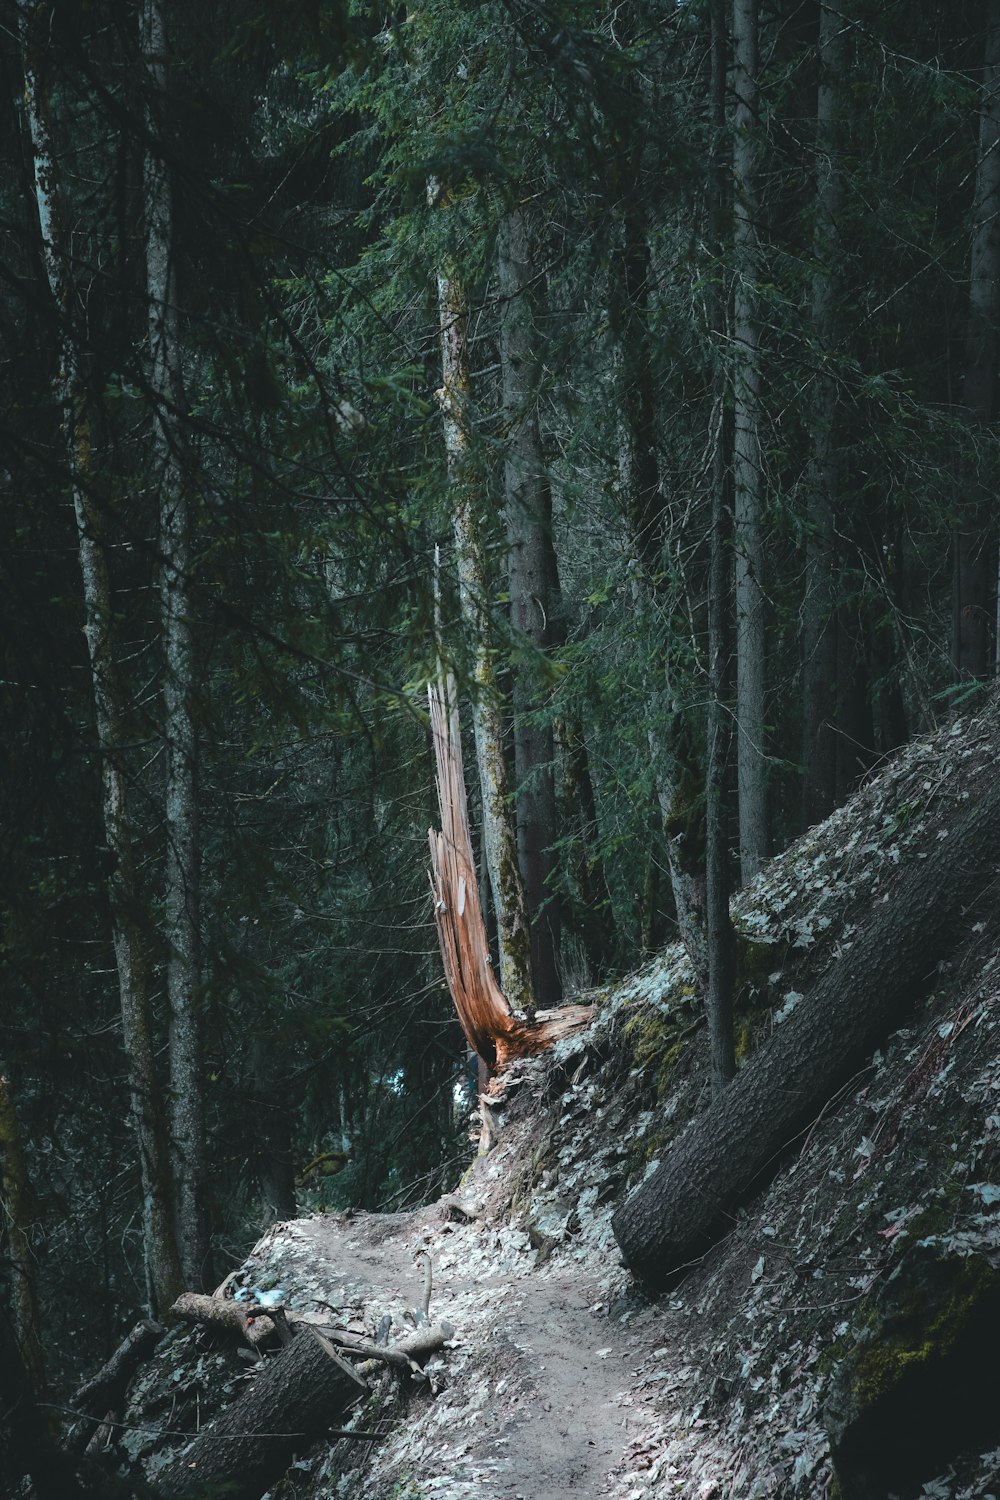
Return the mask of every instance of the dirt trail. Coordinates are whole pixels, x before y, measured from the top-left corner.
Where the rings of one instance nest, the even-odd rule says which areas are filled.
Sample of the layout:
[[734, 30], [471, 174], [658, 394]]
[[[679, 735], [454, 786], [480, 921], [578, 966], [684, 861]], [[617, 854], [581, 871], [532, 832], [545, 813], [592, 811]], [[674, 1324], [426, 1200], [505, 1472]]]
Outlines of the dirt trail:
[[376, 1452], [364, 1492], [373, 1499], [384, 1494], [431, 1495], [446, 1500], [561, 1500], [607, 1500], [610, 1475], [624, 1464], [650, 1423], [632, 1388], [637, 1371], [663, 1333], [652, 1309], [633, 1311], [625, 1322], [611, 1317], [597, 1282], [582, 1270], [535, 1270], [533, 1253], [507, 1265], [488, 1229], [442, 1223], [431, 1209], [409, 1215], [359, 1215], [351, 1220], [319, 1218], [285, 1227], [289, 1281], [328, 1285], [330, 1302], [364, 1309], [369, 1319], [389, 1311], [397, 1338], [403, 1331], [402, 1310], [421, 1305], [423, 1284], [415, 1253], [425, 1247], [435, 1265], [431, 1317], [453, 1323], [457, 1344], [442, 1361], [438, 1394], [414, 1399], [392, 1438]]

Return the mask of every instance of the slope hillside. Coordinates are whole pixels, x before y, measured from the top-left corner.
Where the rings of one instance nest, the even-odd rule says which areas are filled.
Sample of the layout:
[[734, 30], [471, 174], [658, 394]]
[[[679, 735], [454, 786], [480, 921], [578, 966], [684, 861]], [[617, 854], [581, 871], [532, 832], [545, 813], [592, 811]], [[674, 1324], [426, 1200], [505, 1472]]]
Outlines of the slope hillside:
[[[708, 1099], [707, 1047], [686, 957], [673, 947], [629, 980], [597, 995], [597, 1021], [543, 1056], [516, 1064], [493, 1089], [497, 1142], [444, 1201], [405, 1215], [319, 1216], [273, 1227], [226, 1287], [249, 1304], [261, 1293], [342, 1340], [404, 1337], [408, 1317], [448, 1325], [418, 1376], [370, 1361], [367, 1397], [331, 1423], [341, 1431], [301, 1445], [292, 1468], [268, 1490], [275, 1500], [353, 1495], [437, 1500], [686, 1497], [690, 1500], [839, 1495], [854, 1500], [1000, 1496], [1000, 1415], [994, 1355], [1000, 1333], [1000, 919], [996, 860], [984, 859], [976, 899], [965, 905], [943, 950], [873, 1054], [780, 1150], [717, 1240], [664, 1295], [654, 1299], [626, 1269], [611, 1230], [614, 1211], [651, 1174]], [[873, 915], [889, 911], [900, 879], [951, 837], [1000, 775], [1000, 717], [995, 706], [907, 749], [837, 813], [776, 860], [737, 904], [745, 989], [738, 1016], [740, 1058], [760, 1053], [821, 977], [842, 965]], [[188, 1439], [260, 1378], [258, 1357], [229, 1337], [181, 1326], [170, 1332], [135, 1384], [120, 1444], [162, 1493], [167, 1465], [200, 1462]]]

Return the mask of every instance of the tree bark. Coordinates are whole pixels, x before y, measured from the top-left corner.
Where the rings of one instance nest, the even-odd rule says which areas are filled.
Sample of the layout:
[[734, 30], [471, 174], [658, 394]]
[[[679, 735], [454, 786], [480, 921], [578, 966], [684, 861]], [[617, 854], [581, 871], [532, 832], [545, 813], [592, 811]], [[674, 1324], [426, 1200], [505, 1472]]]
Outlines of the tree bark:
[[[471, 453], [471, 386], [467, 344], [467, 301], [461, 280], [453, 267], [441, 267], [437, 279], [443, 379], [438, 398], [442, 414], [452, 505], [452, 519], [462, 615], [471, 639], [473, 654], [473, 724], [482, 801], [483, 839], [497, 925], [501, 990], [512, 1008], [528, 1012], [535, 1006], [531, 975], [531, 937], [527, 903], [520, 872], [510, 779], [504, 754], [500, 700], [490, 648], [489, 594], [486, 557], [477, 513], [478, 491], [475, 462]], [[448, 192], [434, 180], [427, 186], [428, 201], [439, 208], [447, 206]]]
[[[728, 765], [731, 741], [730, 672], [731, 642], [731, 520], [726, 433], [724, 375], [720, 364], [715, 375], [715, 422], [712, 481], [708, 616], [708, 702], [705, 786], [705, 831], [707, 967], [706, 1008], [710, 1041], [713, 1090], [717, 1095], [736, 1073], [733, 1027], [734, 941], [730, 908]], [[710, 247], [718, 268], [719, 283], [714, 294], [712, 312], [715, 336], [720, 343], [725, 334], [726, 312], [722, 267], [722, 220], [725, 194], [722, 150], [725, 122], [725, 0], [711, 0], [711, 111], [713, 138], [710, 172]]]
[[[186, 1285], [199, 1291], [212, 1283], [207, 1203], [205, 1119], [200, 983], [200, 862], [197, 777], [198, 746], [193, 703], [193, 606], [190, 581], [190, 522], [185, 465], [175, 419], [182, 397], [177, 300], [174, 272], [173, 204], [166, 160], [151, 149], [145, 157], [146, 250], [150, 384], [154, 400], [153, 431], [159, 483], [161, 572], [160, 595], [164, 650], [165, 821], [164, 934], [168, 954], [166, 974], [170, 1022], [171, 1137], [178, 1246]], [[154, 143], [162, 142], [168, 101], [167, 41], [161, 0], [144, 0], [142, 44], [151, 84], [150, 134]]]
[[[626, 203], [618, 287], [611, 299], [618, 335], [622, 396], [619, 454], [619, 484], [628, 543], [634, 554], [634, 595], [637, 602], [653, 601], [676, 613], [685, 581], [669, 574], [665, 552], [669, 519], [663, 497], [656, 439], [655, 382], [651, 360], [649, 318], [650, 256], [635, 164], [626, 151], [621, 166]], [[701, 771], [687, 722], [678, 674], [668, 648], [657, 653], [650, 708], [652, 720], [648, 738], [655, 786], [667, 847], [670, 880], [678, 930], [704, 992], [708, 972]]]
[[315, 1331], [303, 1329], [280, 1354], [267, 1361], [254, 1377], [248, 1389], [205, 1429], [159, 1478], [154, 1491], [165, 1500], [175, 1500], [207, 1494], [212, 1485], [224, 1486], [229, 1500], [255, 1500], [286, 1471], [296, 1452], [302, 1452], [320, 1439], [341, 1413], [368, 1393], [365, 1381]]
[[255, 1347], [272, 1340], [277, 1334], [275, 1322], [255, 1301], [241, 1302], [218, 1295], [184, 1291], [175, 1301], [170, 1309], [171, 1315], [184, 1321], [211, 1325], [225, 1331]]
[[734, 0], [733, 19], [735, 110], [733, 124], [734, 236], [734, 282], [733, 326], [735, 350], [734, 397], [734, 536], [736, 582], [737, 754], [741, 871], [744, 885], [753, 879], [770, 853], [767, 782], [765, 697], [766, 642], [763, 579], [763, 488], [759, 432], [761, 400], [760, 347], [758, 309], [759, 256], [758, 251], [758, 0]]
[[104, 830], [111, 870], [108, 887], [121, 1006], [123, 1041], [128, 1063], [132, 1114], [138, 1145], [142, 1181], [143, 1239], [150, 1309], [168, 1307], [182, 1287], [182, 1277], [174, 1234], [168, 1143], [163, 1097], [156, 1071], [154, 1031], [134, 857], [134, 842], [127, 801], [125, 758], [125, 695], [116, 659], [112, 595], [103, 540], [103, 513], [95, 495], [88, 395], [78, 358], [74, 332], [72, 280], [59, 211], [58, 172], [41, 75], [52, 8], [48, 0], [19, 0], [19, 15], [34, 184], [45, 268], [60, 328], [60, 367], [58, 382], [77, 528], [84, 598], [85, 629], [91, 666], [98, 749], [101, 756]]
[[558, 575], [552, 537], [552, 504], [537, 410], [539, 372], [537, 315], [539, 300], [536, 248], [537, 228], [528, 208], [511, 208], [501, 226], [498, 248], [498, 282], [501, 304], [500, 343], [504, 414], [507, 447], [504, 468], [504, 511], [508, 543], [508, 588], [516, 655], [513, 677], [515, 775], [517, 787], [517, 830], [520, 867], [531, 923], [532, 970], [536, 1003], [548, 1007], [559, 1004], [562, 993], [559, 964], [559, 902], [550, 882], [555, 862], [551, 851], [557, 836], [552, 724], [542, 719], [545, 696], [544, 661], [552, 643], [552, 629], [558, 602]]
[[829, 370], [838, 334], [840, 295], [840, 253], [839, 230], [843, 200], [839, 126], [847, 50], [843, 7], [821, 3], [818, 48], [820, 75], [817, 98], [814, 257], [812, 324], [816, 367], [812, 420], [812, 453], [807, 485], [806, 579], [803, 606], [803, 761], [804, 765], [803, 820], [807, 826], [826, 818], [835, 805], [837, 785], [836, 692], [838, 650], [836, 594], [837, 553], [835, 516], [840, 486], [840, 464], [836, 439], [837, 377]]
[[14, 1335], [17, 1343], [20, 1363], [35, 1398], [43, 1401], [45, 1392], [45, 1378], [38, 1296], [36, 1260], [29, 1235], [29, 1227], [33, 1219], [32, 1194], [10, 1079], [0, 1073], [0, 1184], [10, 1281], [9, 1297]]
[[254, 1122], [253, 1166], [260, 1192], [262, 1206], [268, 1222], [290, 1220], [296, 1216], [296, 1191], [293, 1136], [294, 1113], [287, 1077], [283, 1077], [282, 1052], [268, 1036], [257, 1036], [252, 1044], [252, 1062]]
[[562, 718], [555, 724], [554, 733], [560, 751], [562, 819], [571, 833], [571, 843], [567, 863], [567, 870], [574, 896], [564, 915], [564, 926], [570, 926], [583, 948], [591, 978], [603, 973], [614, 942], [614, 920], [601, 856], [596, 850], [600, 834], [596, 800], [586, 740], [581, 725], [574, 719]]
[[[978, 161], [974, 196], [963, 400], [973, 427], [985, 431], [996, 420], [997, 366], [1000, 355], [1000, 0], [991, 0], [988, 12], [982, 83]], [[971, 499], [965, 500], [965, 512], [953, 538], [953, 660], [957, 680], [984, 678], [991, 674], [990, 630], [992, 625], [991, 592], [995, 582], [997, 549], [994, 496], [983, 495], [979, 481], [973, 478]]]
[[653, 1287], [667, 1287], [730, 1226], [735, 1209], [773, 1173], [796, 1134], [887, 1036], [900, 1017], [918, 999], [942, 956], [952, 947], [967, 907], [979, 897], [996, 869], [1000, 822], [1000, 779], [994, 770], [973, 793], [974, 805], [925, 858], [902, 875], [887, 904], [878, 907], [843, 958], [837, 960], [712, 1107], [690, 1125], [655, 1171], [614, 1215], [613, 1230], [630, 1268]]

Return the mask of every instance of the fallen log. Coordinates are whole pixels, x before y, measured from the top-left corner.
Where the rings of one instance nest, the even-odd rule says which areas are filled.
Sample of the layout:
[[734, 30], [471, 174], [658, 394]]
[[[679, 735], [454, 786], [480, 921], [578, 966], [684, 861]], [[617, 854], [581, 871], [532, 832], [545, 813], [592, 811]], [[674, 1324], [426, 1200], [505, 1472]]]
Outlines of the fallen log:
[[183, 1292], [172, 1305], [169, 1313], [181, 1320], [216, 1327], [245, 1340], [255, 1347], [273, 1337], [277, 1332], [272, 1317], [254, 1302], [241, 1303], [217, 1295], [189, 1292]]
[[78, 1389], [71, 1402], [74, 1421], [65, 1438], [64, 1447], [69, 1453], [82, 1453], [96, 1430], [110, 1411], [121, 1411], [129, 1385], [140, 1364], [150, 1357], [165, 1328], [147, 1318], [137, 1323], [99, 1371]]
[[734, 1210], [778, 1170], [782, 1154], [796, 1135], [886, 1038], [905, 1012], [924, 992], [937, 964], [952, 949], [965, 913], [995, 875], [1000, 845], [1000, 778], [992, 768], [974, 790], [971, 808], [924, 859], [902, 874], [895, 888], [863, 926], [848, 953], [836, 961], [707, 1112], [692, 1121], [659, 1166], [615, 1214], [611, 1226], [628, 1265], [638, 1277], [659, 1290], [668, 1287], [731, 1226]]
[[181, 1453], [156, 1482], [154, 1493], [164, 1500], [185, 1500], [208, 1493], [214, 1485], [231, 1500], [256, 1500], [285, 1472], [295, 1455], [319, 1440], [348, 1408], [368, 1393], [367, 1382], [314, 1330], [302, 1326], [289, 1345], [264, 1363], [245, 1391]]

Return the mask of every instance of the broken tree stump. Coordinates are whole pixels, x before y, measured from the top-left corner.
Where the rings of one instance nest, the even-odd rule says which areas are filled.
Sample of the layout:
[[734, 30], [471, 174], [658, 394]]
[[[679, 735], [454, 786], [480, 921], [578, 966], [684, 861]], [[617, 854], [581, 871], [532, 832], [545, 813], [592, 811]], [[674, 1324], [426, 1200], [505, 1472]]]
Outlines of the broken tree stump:
[[657, 1169], [616, 1212], [611, 1226], [627, 1263], [636, 1275], [656, 1289], [667, 1288], [731, 1226], [735, 1209], [778, 1170], [783, 1154], [796, 1135], [882, 1043], [909, 1006], [925, 993], [929, 977], [954, 944], [964, 914], [995, 877], [1000, 847], [1000, 778], [992, 766], [972, 793], [971, 808], [921, 861], [907, 870], [864, 925], [848, 952], [835, 962], [712, 1106], [687, 1127]]
[[155, 1493], [164, 1500], [193, 1500], [218, 1485], [230, 1500], [256, 1500], [285, 1472], [295, 1456], [320, 1439], [349, 1407], [368, 1393], [367, 1383], [313, 1330], [302, 1326], [289, 1345], [262, 1366], [245, 1391], [182, 1452], [156, 1482]]

